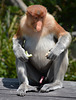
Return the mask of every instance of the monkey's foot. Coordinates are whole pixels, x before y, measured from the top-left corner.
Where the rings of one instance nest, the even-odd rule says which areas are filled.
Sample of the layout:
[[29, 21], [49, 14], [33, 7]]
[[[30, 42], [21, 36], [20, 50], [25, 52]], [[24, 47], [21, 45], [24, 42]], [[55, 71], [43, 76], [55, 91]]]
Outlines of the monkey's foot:
[[17, 95], [20, 96], [25, 96], [27, 91], [37, 91], [37, 88], [29, 85], [26, 85], [26, 83], [22, 83], [17, 90]]
[[57, 82], [56, 80], [56, 82], [48, 84], [43, 85], [43, 86], [40, 91], [41, 92], [47, 92], [55, 90], [63, 87], [63, 86], [62, 82]]

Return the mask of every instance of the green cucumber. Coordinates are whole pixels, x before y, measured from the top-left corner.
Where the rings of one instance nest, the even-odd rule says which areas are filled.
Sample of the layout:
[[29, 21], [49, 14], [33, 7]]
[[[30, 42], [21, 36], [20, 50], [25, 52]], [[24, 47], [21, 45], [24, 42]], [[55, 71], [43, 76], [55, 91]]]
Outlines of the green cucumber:
[[25, 51], [26, 56], [28, 57], [32, 57], [32, 54], [28, 54], [28, 51]]

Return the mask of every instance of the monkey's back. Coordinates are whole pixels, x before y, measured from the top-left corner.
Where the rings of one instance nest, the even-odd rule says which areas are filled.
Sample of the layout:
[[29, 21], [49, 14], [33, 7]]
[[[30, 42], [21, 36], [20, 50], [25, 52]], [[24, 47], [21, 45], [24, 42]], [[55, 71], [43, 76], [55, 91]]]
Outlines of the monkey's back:
[[25, 50], [26, 50], [33, 55], [30, 59], [31, 63], [35, 66], [34, 67], [41, 71], [47, 71], [49, 67], [50, 60], [45, 57], [46, 53], [55, 46], [55, 42], [54, 39], [53, 34], [49, 34], [49, 35], [43, 37], [37, 38], [35, 36], [33, 37], [26, 36], [25, 46]]

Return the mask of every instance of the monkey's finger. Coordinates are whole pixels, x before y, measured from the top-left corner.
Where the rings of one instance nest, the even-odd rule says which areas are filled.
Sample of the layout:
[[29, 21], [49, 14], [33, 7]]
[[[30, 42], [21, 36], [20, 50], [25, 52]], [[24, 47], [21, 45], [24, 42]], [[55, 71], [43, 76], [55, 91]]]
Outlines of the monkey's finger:
[[53, 62], [57, 57], [57, 55], [53, 54], [53, 57], [52, 55], [51, 59]]
[[47, 59], [51, 59], [53, 57], [53, 53], [49, 53], [47, 57]]
[[19, 96], [23, 96], [22, 97], [26, 95], [26, 91], [20, 90], [21, 91], [17, 91], [17, 95]]
[[25, 62], [29, 60], [24, 57], [20, 57], [19, 60], [23, 62]]
[[23, 62], [24, 61], [22, 57], [20, 57], [19, 60]]
[[53, 55], [49, 58], [53, 61], [54, 61], [56, 57], [57, 56]]
[[25, 55], [27, 54], [22, 54], [22, 55], [21, 59], [25, 62], [28, 61], [29, 58]]
[[53, 48], [52, 48], [48, 51], [50, 52]]

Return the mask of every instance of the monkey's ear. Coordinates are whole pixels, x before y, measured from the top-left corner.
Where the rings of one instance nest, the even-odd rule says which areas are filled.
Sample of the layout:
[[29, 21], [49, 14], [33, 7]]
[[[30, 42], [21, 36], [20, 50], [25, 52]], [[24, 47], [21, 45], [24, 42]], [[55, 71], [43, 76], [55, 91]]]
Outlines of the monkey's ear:
[[29, 11], [26, 11], [26, 15], [31, 15], [27, 12]]

